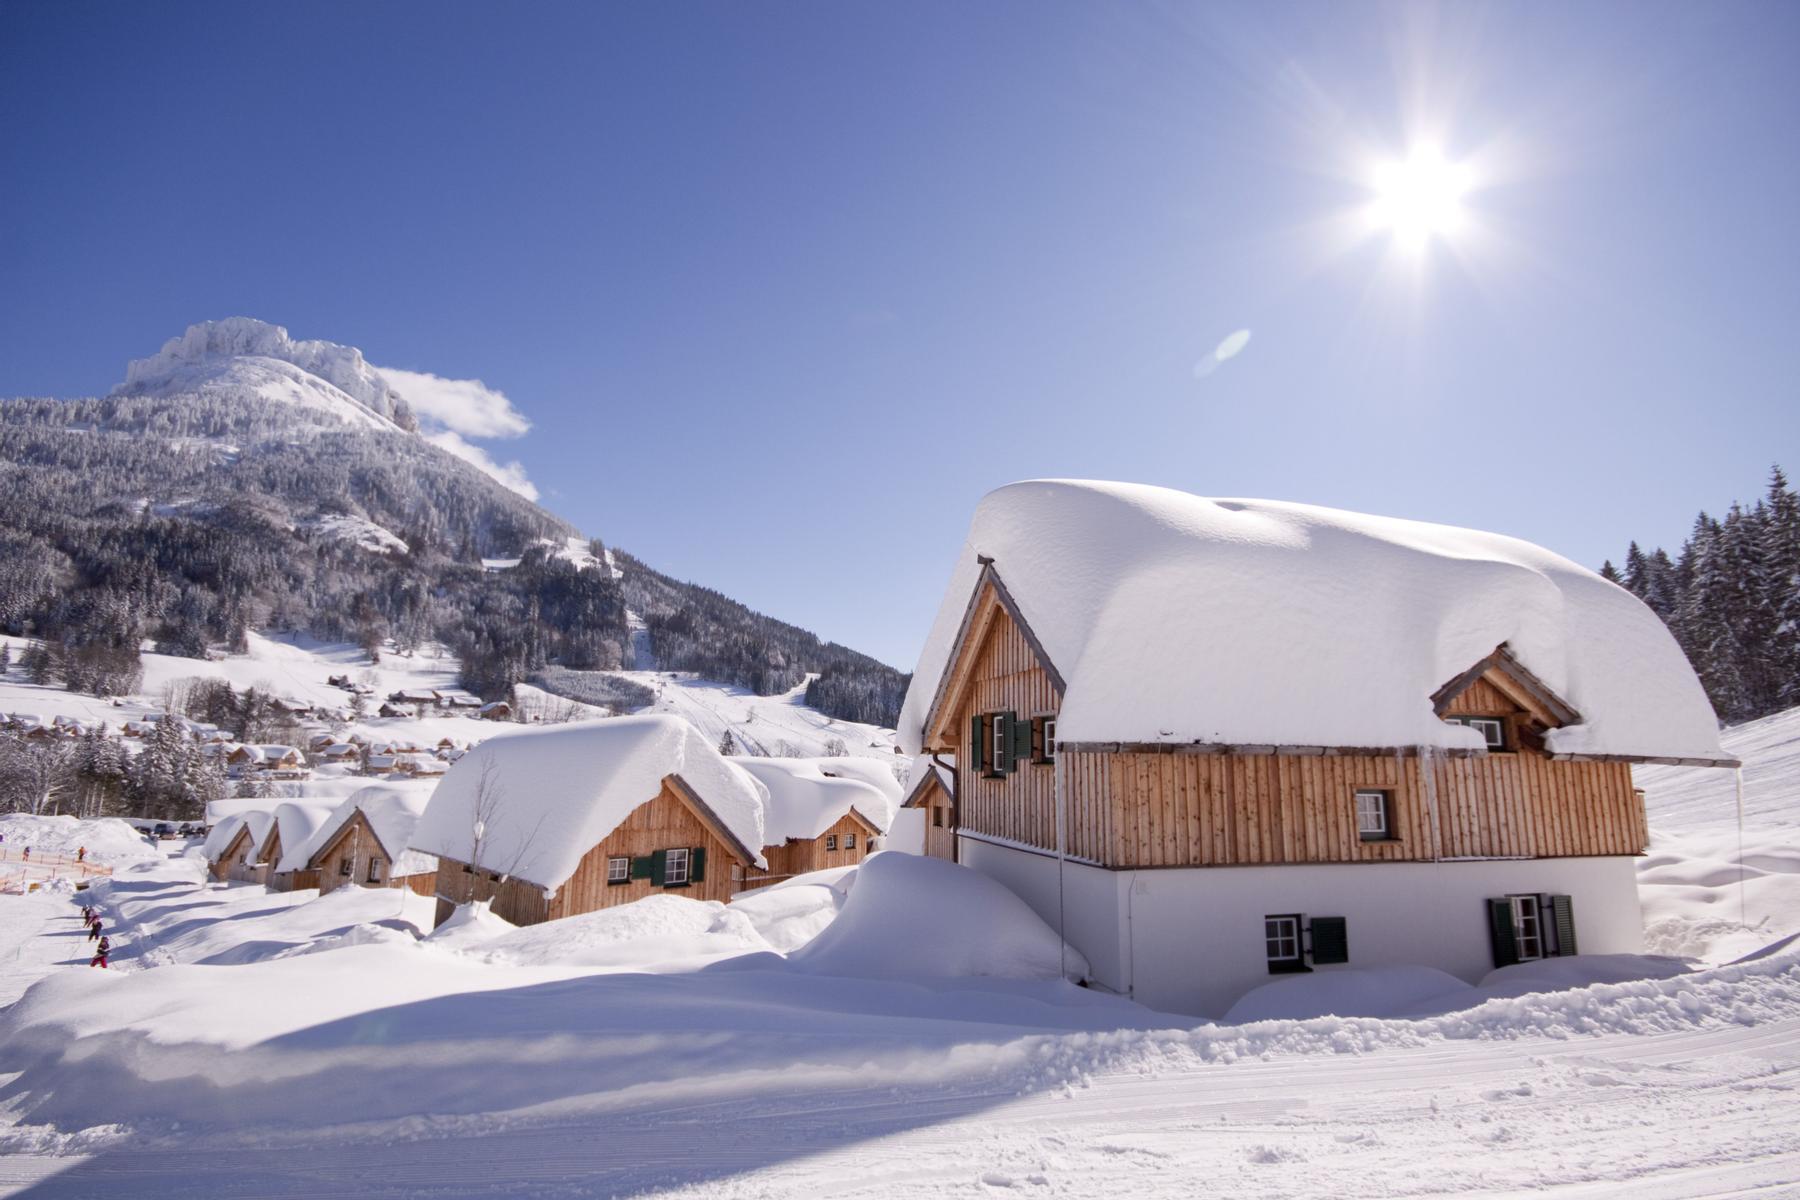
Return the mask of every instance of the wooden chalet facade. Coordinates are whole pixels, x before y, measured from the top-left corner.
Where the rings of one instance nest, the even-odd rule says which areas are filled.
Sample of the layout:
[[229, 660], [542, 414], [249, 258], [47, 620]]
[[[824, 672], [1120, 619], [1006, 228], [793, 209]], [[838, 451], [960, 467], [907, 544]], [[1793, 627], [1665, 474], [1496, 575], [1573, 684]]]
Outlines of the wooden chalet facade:
[[405, 853], [405, 847], [391, 848], [384, 846], [379, 835], [361, 811], [356, 811], [334, 834], [311, 854], [305, 868], [305, 881], [296, 878], [296, 886], [315, 886], [324, 894], [344, 885], [371, 887], [406, 887], [419, 896], [436, 895], [436, 872], [422, 871], [396, 876], [395, 867], [399, 857]]
[[554, 888], [448, 857], [440, 857], [435, 886], [438, 924], [447, 919], [457, 905], [476, 900], [490, 901], [493, 913], [516, 925], [536, 924], [627, 903], [664, 891], [696, 899], [725, 901], [742, 886], [748, 870], [755, 869], [757, 855], [739, 841], [679, 775], [669, 775], [656, 796], [636, 807], [617, 828], [583, 854], [572, 876]]
[[[902, 714], [902, 742], [945, 768], [921, 773], [905, 805], [925, 812], [923, 853], [953, 860], [1004, 882], [1089, 961], [1089, 983], [1170, 1011], [1217, 1016], [1272, 975], [1342, 967], [1430, 965], [1475, 983], [1496, 966], [1566, 954], [1638, 952], [1643, 944], [1633, 862], [1649, 843], [1643, 795], [1632, 784], [1633, 761], [1728, 766], [1702, 693], [1661, 622], [1610, 585], [1535, 548], [1481, 534], [1270, 502], [1210, 501], [1158, 488], [1034, 480], [985, 499]], [[1445, 644], [1479, 646], [1474, 629], [1526, 629], [1556, 662], [1552, 628], [1576, 639], [1573, 614], [1606, 631], [1592, 657], [1607, 673], [1582, 685], [1605, 709], [1598, 727], [1506, 643], [1489, 644], [1411, 695], [1394, 684], [1441, 670]], [[1216, 726], [1276, 730], [1392, 730], [1397, 744], [1247, 744], [1173, 735]], [[1448, 582], [1478, 571], [1492, 585], [1566, 605], [1562, 626], [1516, 621], [1492, 593], [1463, 599]], [[1280, 651], [1296, 639], [1327, 654], [1334, 638], [1361, 637], [1318, 681], [1272, 676], [1301, 659]], [[1143, 741], [1091, 741], [1058, 734], [1075, 726], [1064, 667], [1077, 667], [1082, 725], [1142, 732]], [[1325, 599], [1350, 594], [1331, 554], [1368, 574], [1371, 586], [1348, 614]], [[1669, 721], [1635, 699], [1629, 680], [1635, 669], [1677, 712]], [[1660, 737], [1684, 756], [1563, 752], [1558, 747], [1653, 746]], [[1058, 663], [1024, 613], [1039, 613], [1070, 662]], [[1401, 619], [1412, 587], [1426, 587], [1416, 623]], [[1015, 595], [1003, 573], [1012, 560], [1031, 590]], [[1561, 678], [1586, 645], [1564, 640]], [[1432, 718], [1480, 736], [1436, 730]], [[1274, 649], [1263, 673], [1255, 647]]]
[[856, 865], [870, 852], [872, 840], [880, 836], [882, 831], [853, 807], [822, 834], [813, 838], [788, 838], [781, 844], [764, 847], [763, 853], [768, 865], [766, 871], [758, 869], [751, 872], [740, 886], [757, 886], [813, 871]]

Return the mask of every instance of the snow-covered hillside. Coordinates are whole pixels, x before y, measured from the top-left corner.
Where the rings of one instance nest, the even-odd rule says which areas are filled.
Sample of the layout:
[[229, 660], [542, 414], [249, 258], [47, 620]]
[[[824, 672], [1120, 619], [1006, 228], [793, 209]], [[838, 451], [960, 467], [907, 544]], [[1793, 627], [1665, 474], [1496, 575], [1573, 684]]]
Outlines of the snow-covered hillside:
[[1740, 827], [1736, 770], [1652, 766], [1633, 767], [1634, 781], [1645, 790], [1651, 837], [1650, 853], [1639, 861], [1639, 891], [1645, 917], [1647, 949], [1722, 962], [1752, 952], [1785, 934], [1800, 933], [1800, 707], [1724, 730], [1720, 740], [1725, 751], [1742, 759], [1742, 822]]

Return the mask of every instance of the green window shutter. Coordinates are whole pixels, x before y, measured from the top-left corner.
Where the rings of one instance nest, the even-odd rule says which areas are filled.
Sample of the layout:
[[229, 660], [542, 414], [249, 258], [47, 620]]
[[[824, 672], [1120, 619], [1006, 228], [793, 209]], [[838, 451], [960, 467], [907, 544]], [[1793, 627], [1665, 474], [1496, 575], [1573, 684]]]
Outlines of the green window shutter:
[[1493, 957], [1496, 968], [1513, 965], [1518, 962], [1516, 937], [1510, 901], [1505, 898], [1496, 898], [1487, 900]]
[[1554, 895], [1549, 898], [1553, 909], [1553, 916], [1558, 948], [1557, 952], [1558, 956], [1573, 956], [1578, 954], [1575, 925], [1572, 903], [1572, 897], [1565, 895]]
[[689, 877], [691, 882], [703, 882], [705, 872], [705, 849], [701, 847], [690, 849], [689, 870]]
[[977, 714], [971, 717], [971, 727], [968, 751], [968, 764], [973, 775], [982, 772], [984, 759], [983, 748], [986, 722], [983, 716]]
[[652, 852], [651, 882], [654, 886], [661, 887], [666, 886], [666, 861], [667, 855], [665, 850], [659, 849]]
[[631, 879], [654, 879], [656, 870], [653, 856], [633, 857], [629, 873]]
[[1347, 943], [1347, 922], [1345, 917], [1311, 917], [1310, 922], [1313, 964], [1318, 965], [1343, 964], [1349, 961]]
[[1010, 712], [1007, 716], [1010, 733], [1011, 750], [1010, 757], [1014, 762], [1021, 759], [1029, 760], [1032, 756], [1032, 722], [1029, 718], [1022, 720]]

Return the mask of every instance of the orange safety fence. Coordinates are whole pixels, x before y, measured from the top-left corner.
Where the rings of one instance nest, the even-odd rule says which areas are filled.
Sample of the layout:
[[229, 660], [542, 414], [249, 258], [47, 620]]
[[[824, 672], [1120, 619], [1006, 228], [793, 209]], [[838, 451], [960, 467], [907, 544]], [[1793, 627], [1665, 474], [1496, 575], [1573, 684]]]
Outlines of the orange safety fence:
[[22, 847], [0, 844], [0, 894], [20, 894], [37, 890], [45, 883], [58, 879], [70, 879], [80, 883], [113, 875], [112, 867], [78, 859], [75, 855], [36, 851], [26, 858]]

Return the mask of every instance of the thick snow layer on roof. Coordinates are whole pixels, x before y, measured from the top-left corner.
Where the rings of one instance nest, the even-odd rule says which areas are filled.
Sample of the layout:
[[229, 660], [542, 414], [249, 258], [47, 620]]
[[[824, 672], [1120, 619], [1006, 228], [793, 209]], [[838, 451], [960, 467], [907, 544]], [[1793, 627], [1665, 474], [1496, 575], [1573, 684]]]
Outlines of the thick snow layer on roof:
[[213, 824], [202, 844], [201, 852], [208, 863], [217, 862], [244, 824], [245, 818], [243, 813], [237, 812], [224, 817]]
[[287, 802], [279, 804], [273, 809], [272, 818], [280, 834], [281, 857], [275, 865], [276, 872], [288, 872], [304, 868], [308, 855], [307, 850], [316, 831], [332, 814], [333, 806], [328, 803]]
[[779, 845], [790, 839], [816, 839], [853, 809], [879, 830], [885, 830], [891, 818], [892, 803], [882, 790], [859, 778], [827, 776], [825, 764], [842, 760], [826, 760], [744, 757], [732, 761], [760, 781], [768, 791], [763, 834], [769, 846]]
[[253, 853], [258, 852], [265, 842], [274, 820], [273, 813], [265, 809], [250, 809], [228, 818], [213, 829], [203, 844], [203, 849], [209, 861], [216, 862], [231, 845], [241, 830], [248, 826], [250, 833], [250, 842]]
[[398, 878], [435, 871], [437, 861], [429, 855], [409, 849], [416, 826], [428, 806], [433, 790], [431, 785], [384, 784], [363, 787], [338, 804], [314, 833], [303, 850], [303, 861], [309, 862], [336, 837], [356, 812], [360, 811], [393, 864], [388, 876]]
[[1207, 499], [1171, 489], [1120, 483], [1038, 480], [998, 488], [982, 501], [905, 701], [900, 726], [901, 748], [914, 753], [986, 555], [1066, 686], [1058, 732], [1060, 741], [1480, 748], [1475, 732], [1438, 719], [1428, 698], [1505, 642], [1518, 661], [1585, 718], [1548, 735], [1552, 752], [1664, 757], [1720, 758], [1716, 721], [1691, 668], [1662, 621], [1630, 594], [1571, 561], [1524, 541], [1491, 533], [1276, 501]]
[[[755, 779], [726, 760], [686, 722], [671, 716], [645, 715], [528, 729], [489, 738], [457, 762], [442, 780], [415, 831], [412, 847], [556, 889], [572, 875], [582, 856], [620, 825], [633, 810], [656, 797], [668, 775], [678, 775], [752, 855], [761, 855], [765, 790]], [[491, 813], [480, 813], [483, 778], [489, 781]], [[480, 854], [476, 855], [474, 828], [479, 819], [486, 823]]]
[[810, 759], [825, 775], [859, 780], [879, 790], [887, 800], [889, 816], [904, 799], [905, 791], [901, 781], [894, 773], [894, 764], [906, 764], [904, 757], [894, 756], [888, 759], [844, 756]]
[[1025, 902], [999, 882], [965, 867], [932, 858], [883, 851], [860, 863], [840, 914], [815, 938], [788, 958], [797, 969], [819, 975], [903, 979], [979, 976], [1006, 978], [1080, 979], [1088, 973], [1088, 964], [1077, 949], [1059, 947], [1059, 937]]

